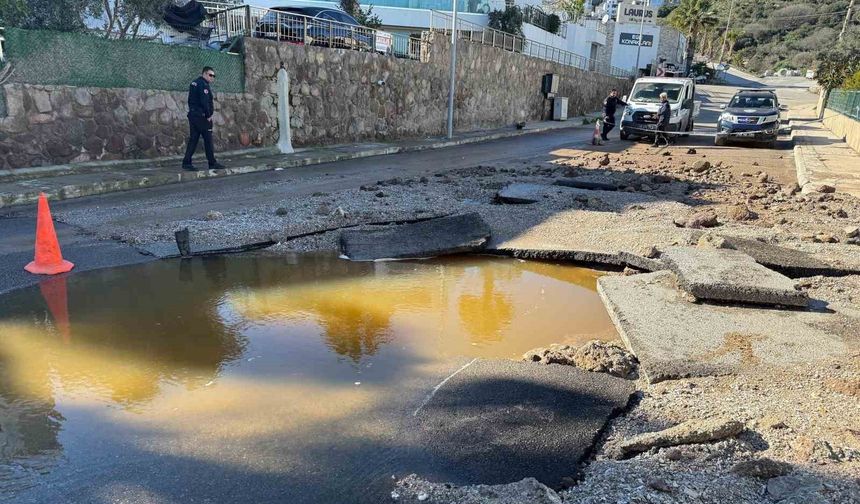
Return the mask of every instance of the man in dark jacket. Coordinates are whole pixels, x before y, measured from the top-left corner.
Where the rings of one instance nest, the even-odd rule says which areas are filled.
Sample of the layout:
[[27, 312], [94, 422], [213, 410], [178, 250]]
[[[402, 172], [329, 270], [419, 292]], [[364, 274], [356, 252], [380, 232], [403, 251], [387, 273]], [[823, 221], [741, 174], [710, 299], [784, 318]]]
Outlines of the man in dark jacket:
[[603, 131], [601, 137], [604, 141], [608, 140], [608, 133], [615, 127], [615, 116], [618, 105], [627, 106], [627, 103], [624, 102], [617, 97], [617, 89], [612, 89], [608, 97], [603, 101], [604, 113], [603, 122], [604, 120]]
[[216, 169], [223, 168], [215, 159], [212, 137], [214, 106], [214, 98], [210, 85], [215, 79], [215, 70], [208, 66], [203, 68], [201, 75], [190, 84], [188, 95], [188, 116], [190, 130], [190, 134], [184, 159], [182, 165], [183, 170], [196, 171], [192, 163], [192, 158], [200, 138], [202, 135], [209, 169]]
[[660, 99], [661, 103], [658, 112], [658, 117], [657, 130], [656, 132], [653, 146], [659, 146], [660, 140], [664, 141], [666, 146], [670, 145], [666, 132], [668, 131], [671, 117], [671, 108], [668, 100], [668, 96], [665, 92], [660, 94]]

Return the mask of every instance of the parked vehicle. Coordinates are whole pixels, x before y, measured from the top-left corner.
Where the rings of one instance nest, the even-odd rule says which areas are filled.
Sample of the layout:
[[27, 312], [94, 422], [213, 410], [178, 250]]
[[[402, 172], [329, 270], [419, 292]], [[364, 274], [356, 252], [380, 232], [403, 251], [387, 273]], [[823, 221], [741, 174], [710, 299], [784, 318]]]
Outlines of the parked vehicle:
[[771, 89], [750, 89], [737, 92], [727, 105], [719, 106], [724, 110], [718, 121], [718, 131], [715, 137], [715, 145], [721, 146], [726, 144], [730, 141], [741, 141], [746, 140], [766, 143], [770, 147], [774, 147], [778, 137], [780, 126], [780, 111], [787, 110], [785, 106], [780, 105], [775, 91]]
[[387, 32], [371, 29], [363, 26], [347, 13], [336, 9], [315, 7], [273, 7], [257, 22], [254, 36], [304, 44], [373, 51], [388, 53], [392, 49], [393, 35]]
[[628, 104], [622, 117], [620, 131], [620, 138], [626, 139], [632, 136], [652, 136], [652, 131], [656, 131], [661, 92], [667, 93], [671, 111], [669, 131], [680, 132], [689, 132], [693, 130], [695, 118], [699, 115], [700, 102], [694, 101], [695, 91], [695, 80], [688, 78], [681, 78], [647, 77], [636, 80], [629, 98], [625, 96], [623, 100]]

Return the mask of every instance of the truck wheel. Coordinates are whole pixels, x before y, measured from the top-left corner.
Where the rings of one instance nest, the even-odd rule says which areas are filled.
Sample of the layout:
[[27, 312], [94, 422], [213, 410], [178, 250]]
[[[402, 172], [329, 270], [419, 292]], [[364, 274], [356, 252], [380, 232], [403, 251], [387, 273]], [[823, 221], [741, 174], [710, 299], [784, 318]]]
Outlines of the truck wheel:
[[629, 137], [629, 135], [624, 129], [620, 130], [620, 138], [623, 140], [627, 140]]
[[722, 137], [718, 135], [715, 138], [714, 142], [715, 146], [724, 146], [726, 145], [726, 141], [725, 137]]

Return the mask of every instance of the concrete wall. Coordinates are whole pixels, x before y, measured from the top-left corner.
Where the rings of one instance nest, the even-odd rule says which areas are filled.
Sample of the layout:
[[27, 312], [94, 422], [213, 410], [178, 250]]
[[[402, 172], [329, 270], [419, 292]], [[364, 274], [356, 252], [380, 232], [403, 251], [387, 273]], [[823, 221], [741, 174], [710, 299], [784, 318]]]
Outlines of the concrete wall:
[[824, 125], [834, 133], [837, 137], [844, 138], [846, 142], [851, 148], [860, 153], [860, 122], [841, 113], [828, 109], [824, 115]]
[[[441, 135], [445, 131], [450, 47], [448, 38], [427, 33], [424, 61], [413, 61], [354, 51], [300, 46], [255, 39], [245, 40], [245, 94], [227, 94], [216, 91], [215, 139], [218, 150], [235, 149], [250, 145], [273, 145], [277, 137], [276, 73], [282, 60], [290, 74], [293, 142], [299, 146]], [[183, 153], [187, 129], [185, 92], [8, 84], [4, 88], [9, 116], [0, 120], [0, 168], [14, 168], [84, 161], [150, 157]], [[608, 88], [616, 87], [628, 93], [629, 82], [474, 43], [460, 42], [455, 122], [457, 131], [502, 127], [520, 121], [540, 120], [548, 107], [540, 92], [541, 78], [544, 73], [558, 73], [561, 78], [560, 96], [568, 96], [570, 117], [597, 110]]]

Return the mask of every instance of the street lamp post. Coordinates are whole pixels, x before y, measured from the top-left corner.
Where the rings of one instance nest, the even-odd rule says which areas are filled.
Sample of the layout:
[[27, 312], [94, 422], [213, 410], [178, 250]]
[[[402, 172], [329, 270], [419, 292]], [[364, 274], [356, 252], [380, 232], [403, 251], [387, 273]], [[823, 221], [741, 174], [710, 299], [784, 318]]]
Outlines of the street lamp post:
[[450, 74], [450, 81], [448, 103], [447, 132], [447, 136], [450, 140], [453, 136], [454, 104], [456, 81], [456, 67], [457, 45], [457, 0], [452, 0], [452, 22], [451, 45]]

